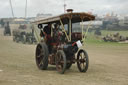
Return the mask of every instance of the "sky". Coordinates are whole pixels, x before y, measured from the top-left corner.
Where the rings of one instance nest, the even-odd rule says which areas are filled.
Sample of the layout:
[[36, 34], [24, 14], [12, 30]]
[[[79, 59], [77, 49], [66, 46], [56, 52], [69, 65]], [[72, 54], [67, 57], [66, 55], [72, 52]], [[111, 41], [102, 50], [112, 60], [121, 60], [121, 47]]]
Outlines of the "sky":
[[[108, 13], [110, 14], [110, 13], [114, 12], [115, 14], [124, 15], [128, 15], [128, 0], [65, 0], [67, 10], [69, 8], [73, 9], [76, 12], [92, 12], [93, 14], [104, 15]], [[50, 13], [54, 15], [56, 15], [64, 13], [64, 9], [63, 4], [64, 4], [64, 0], [27, 0], [28, 4], [27, 5], [27, 17], [35, 17], [37, 13], [43, 13], [45, 14]], [[12, 5], [15, 18], [16, 17], [24, 17], [25, 15], [25, 6], [26, 0], [10, 0], [12, 1]], [[0, 18], [7, 17], [12, 17], [12, 14], [10, 5], [9, 0], [0, 0]]]

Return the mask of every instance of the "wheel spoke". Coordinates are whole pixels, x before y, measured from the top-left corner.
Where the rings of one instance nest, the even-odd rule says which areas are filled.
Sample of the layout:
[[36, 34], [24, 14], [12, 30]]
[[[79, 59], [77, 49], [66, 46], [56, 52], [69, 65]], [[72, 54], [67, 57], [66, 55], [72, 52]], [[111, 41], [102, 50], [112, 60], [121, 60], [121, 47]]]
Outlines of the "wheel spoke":
[[43, 63], [43, 58], [39, 64], [40, 67]]
[[80, 53], [80, 59], [82, 59], [82, 53]]
[[83, 70], [85, 66], [83, 62]]
[[37, 55], [37, 58], [40, 58], [44, 56], [44, 53], [41, 52], [41, 53]]
[[80, 65], [81, 69], [83, 69], [83, 65], [81, 63]]
[[87, 61], [85, 57], [84, 61], [86, 62]]

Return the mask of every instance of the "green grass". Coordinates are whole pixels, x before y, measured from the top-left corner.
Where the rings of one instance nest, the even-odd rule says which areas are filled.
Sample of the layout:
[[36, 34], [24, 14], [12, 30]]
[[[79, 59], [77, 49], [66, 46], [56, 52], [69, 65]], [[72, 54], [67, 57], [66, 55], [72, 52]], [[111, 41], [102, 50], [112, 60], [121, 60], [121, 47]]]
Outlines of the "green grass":
[[117, 46], [126, 46], [127, 45], [128, 47], [128, 44], [126, 44], [115, 42], [104, 42], [102, 39], [102, 37], [107, 35], [108, 34], [113, 34], [119, 32], [117, 33], [121, 33], [119, 34], [126, 37], [127, 35], [128, 37], [128, 31], [109, 31], [103, 30], [101, 31], [102, 35], [103, 36], [98, 36], [94, 35], [94, 31], [90, 33], [87, 34], [87, 39], [86, 37], [85, 43], [91, 45], [104, 45]]
[[108, 34], [113, 34], [118, 33], [123, 36], [127, 36], [128, 38], [128, 31], [111, 31], [107, 30], [103, 30], [101, 31], [104, 36]]

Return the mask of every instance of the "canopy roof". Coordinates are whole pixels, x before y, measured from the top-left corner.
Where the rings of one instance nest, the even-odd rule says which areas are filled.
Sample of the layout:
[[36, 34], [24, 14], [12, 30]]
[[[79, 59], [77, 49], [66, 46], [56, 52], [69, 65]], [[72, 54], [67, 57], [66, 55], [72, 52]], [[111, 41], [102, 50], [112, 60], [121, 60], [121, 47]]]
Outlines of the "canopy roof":
[[95, 20], [95, 16], [93, 15], [91, 15], [87, 13], [81, 12], [83, 13], [68, 13], [62, 14], [58, 16], [55, 16], [43, 19], [32, 22], [38, 24], [42, 24], [55, 23], [60, 23], [60, 20], [62, 20], [63, 24], [67, 24], [70, 18], [73, 24], [74, 23], [81, 22], [83, 20], [84, 21], [88, 21]]

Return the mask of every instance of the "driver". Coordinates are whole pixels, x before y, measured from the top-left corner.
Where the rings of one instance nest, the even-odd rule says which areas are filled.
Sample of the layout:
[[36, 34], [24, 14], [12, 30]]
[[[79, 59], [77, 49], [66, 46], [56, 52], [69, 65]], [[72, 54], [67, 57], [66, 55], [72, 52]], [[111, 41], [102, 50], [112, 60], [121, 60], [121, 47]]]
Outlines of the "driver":
[[46, 40], [45, 39], [46, 43], [49, 43], [49, 39], [51, 38], [51, 24], [49, 24], [42, 29], [44, 30], [41, 30], [40, 35], [40, 36], [45, 38]]
[[53, 31], [54, 32], [53, 37], [54, 42], [55, 42], [59, 39], [58, 38], [59, 29], [57, 24], [55, 24], [54, 27], [55, 27]]
[[44, 27], [43, 32], [45, 36], [50, 35], [51, 35], [51, 24], [48, 24], [48, 25]]
[[44, 36], [46, 40], [46, 44], [48, 45], [49, 53], [51, 53], [51, 46], [50, 46], [52, 38], [51, 40], [51, 24], [49, 23], [48, 25], [44, 27], [43, 32]]

